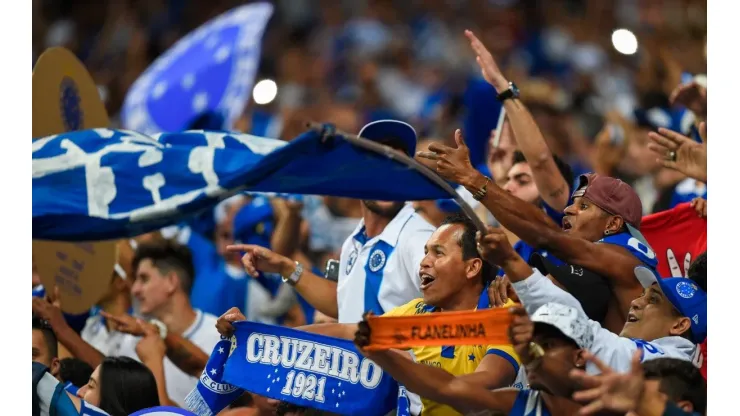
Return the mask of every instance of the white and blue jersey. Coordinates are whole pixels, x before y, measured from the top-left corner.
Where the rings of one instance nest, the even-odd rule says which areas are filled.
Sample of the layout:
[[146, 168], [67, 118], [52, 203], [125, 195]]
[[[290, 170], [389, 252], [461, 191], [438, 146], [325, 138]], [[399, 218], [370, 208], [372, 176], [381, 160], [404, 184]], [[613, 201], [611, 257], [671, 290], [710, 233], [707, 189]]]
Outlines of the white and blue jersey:
[[526, 389], [519, 392], [512, 408], [509, 413], [510, 416], [550, 416], [551, 414], [547, 408], [545, 403], [539, 391]]
[[343, 323], [356, 323], [362, 320], [363, 313], [370, 310], [377, 315], [381, 315], [392, 308], [403, 305], [414, 299], [421, 297], [419, 272], [420, 264], [424, 256], [424, 246], [433, 233], [435, 228], [416, 213], [412, 205], [406, 204], [378, 236], [369, 239], [365, 233], [364, 220], [361, 220], [354, 232], [344, 242], [340, 256], [340, 267], [337, 288], [338, 322]]
[[645, 265], [654, 270], [657, 270], [658, 259], [654, 251], [648, 246], [627, 232], [624, 232], [613, 235], [607, 236], [597, 242], [616, 245], [626, 249], [641, 262]]

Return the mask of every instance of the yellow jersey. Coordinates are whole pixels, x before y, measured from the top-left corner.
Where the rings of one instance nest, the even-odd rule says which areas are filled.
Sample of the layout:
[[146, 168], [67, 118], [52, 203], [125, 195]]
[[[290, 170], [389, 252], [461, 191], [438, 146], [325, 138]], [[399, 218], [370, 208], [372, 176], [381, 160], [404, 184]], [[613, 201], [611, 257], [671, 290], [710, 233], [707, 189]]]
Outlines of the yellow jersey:
[[[514, 374], [518, 373], [520, 362], [519, 358], [511, 345], [459, 345], [446, 347], [434, 346], [414, 347], [410, 349], [415, 361], [422, 364], [440, 368], [455, 376], [473, 373], [483, 358], [489, 354], [495, 354], [509, 361], [514, 368]], [[384, 316], [403, 316], [416, 315], [435, 312], [438, 308], [425, 304], [422, 298], [418, 298], [404, 305], [395, 308], [385, 313]], [[462, 415], [451, 407], [421, 398], [422, 406], [420, 416], [439, 416]], [[481, 295], [477, 310], [490, 307], [486, 290]], [[510, 306], [515, 303], [509, 300], [504, 307]]]

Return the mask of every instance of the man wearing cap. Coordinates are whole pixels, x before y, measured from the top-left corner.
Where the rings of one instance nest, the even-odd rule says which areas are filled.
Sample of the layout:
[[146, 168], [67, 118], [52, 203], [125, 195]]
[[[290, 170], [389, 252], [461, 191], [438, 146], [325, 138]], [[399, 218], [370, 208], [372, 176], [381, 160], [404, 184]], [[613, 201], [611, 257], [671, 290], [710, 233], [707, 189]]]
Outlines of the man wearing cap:
[[[636, 350], [642, 350], [642, 360], [671, 357], [693, 362], [696, 366], [701, 355], [697, 344], [703, 342], [707, 335], [706, 316], [706, 293], [690, 279], [680, 278], [660, 279], [649, 267], [637, 266], [633, 272], [636, 280], [644, 288], [643, 292], [632, 301], [627, 318], [619, 335], [603, 328], [599, 323], [589, 319], [578, 301], [570, 294], [556, 286], [538, 271], [531, 268], [513, 249], [501, 231], [493, 231], [479, 239], [479, 249], [489, 262], [500, 265], [511, 280], [515, 291], [528, 313], [532, 314], [545, 304], [555, 302], [572, 308], [575, 312], [562, 319], [566, 327], [584, 328], [586, 335], [582, 347], [619, 372], [629, 371], [631, 358]], [[590, 373], [598, 373], [598, 369], [592, 365], [586, 369]]]
[[[334, 282], [311, 273], [301, 264], [256, 245], [233, 245], [229, 250], [245, 252], [242, 261], [248, 273], [255, 276], [259, 272], [280, 273], [284, 281], [294, 287], [316, 309], [328, 316], [337, 318], [340, 323], [356, 323], [360, 321], [364, 312], [371, 311], [378, 315], [421, 296], [418, 266], [424, 256], [424, 245], [434, 231], [434, 227], [417, 214], [412, 206], [403, 202], [372, 201], [364, 199], [362, 207], [363, 217], [355, 230], [345, 241], [341, 250], [338, 282]], [[366, 125], [359, 133], [361, 137], [382, 143], [413, 156], [416, 146], [416, 133], [409, 124], [395, 120], [379, 120]]]
[[[580, 266], [610, 280], [613, 294], [605, 320], [606, 328], [617, 331], [625, 321], [632, 300], [640, 295], [642, 288], [634, 276], [634, 268], [642, 264], [654, 268], [657, 264], [656, 257], [639, 232], [642, 210], [641, 200], [631, 187], [618, 179], [594, 174], [582, 175], [574, 193], [572, 204], [565, 209], [562, 229], [553, 224], [543, 211], [511, 195], [475, 169], [470, 162], [468, 149], [463, 140], [462, 133], [458, 130], [455, 138], [456, 148], [439, 145], [429, 146], [435, 154], [437, 172], [446, 179], [462, 185], [493, 214], [500, 224], [536, 249], [544, 249], [556, 258], [566, 263]], [[486, 80], [494, 86], [503, 105], [516, 137], [542, 135], [534, 119], [519, 98], [519, 89], [506, 79], [485, 47], [469, 30], [466, 34], [476, 54]]]

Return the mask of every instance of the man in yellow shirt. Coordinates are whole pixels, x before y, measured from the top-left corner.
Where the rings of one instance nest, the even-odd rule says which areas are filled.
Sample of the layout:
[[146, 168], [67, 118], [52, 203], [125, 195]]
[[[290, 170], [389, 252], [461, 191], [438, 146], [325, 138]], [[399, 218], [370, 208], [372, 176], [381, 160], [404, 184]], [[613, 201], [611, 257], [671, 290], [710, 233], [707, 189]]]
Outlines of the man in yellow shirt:
[[[481, 258], [477, 250], [475, 237], [476, 229], [473, 223], [464, 215], [454, 215], [446, 219], [425, 244], [425, 256], [420, 264], [419, 275], [423, 297], [386, 312], [384, 316], [414, 315], [445, 311], [463, 311], [491, 307], [487, 287], [495, 276], [496, 270]], [[492, 389], [510, 386], [515, 380], [520, 364], [520, 360], [510, 345], [465, 345], [442, 347], [415, 347], [409, 350], [409, 358], [423, 364], [440, 368], [466, 381]], [[357, 330], [357, 324], [326, 323], [297, 328], [310, 332], [352, 340]], [[410, 395], [412, 413], [421, 416], [437, 416], [460, 415], [450, 407], [424, 399], [419, 403], [418, 396]], [[231, 322], [245, 319], [235, 307], [220, 317], [217, 327], [223, 335], [230, 335]]]

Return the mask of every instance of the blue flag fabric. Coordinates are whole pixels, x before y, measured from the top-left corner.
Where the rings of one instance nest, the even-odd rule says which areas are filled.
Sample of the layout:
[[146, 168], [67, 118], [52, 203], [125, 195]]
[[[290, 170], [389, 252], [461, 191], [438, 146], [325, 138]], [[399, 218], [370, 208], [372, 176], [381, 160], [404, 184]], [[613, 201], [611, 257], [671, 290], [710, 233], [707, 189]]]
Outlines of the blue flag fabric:
[[225, 198], [243, 191], [323, 195], [368, 199], [404, 201], [450, 198], [446, 192], [420, 173], [386, 157], [358, 148], [339, 138], [323, 140], [320, 133], [310, 130], [289, 143], [250, 135], [199, 131], [160, 134], [153, 137], [125, 130], [93, 129], [40, 138], [33, 141], [33, 239], [68, 241], [95, 241], [136, 236], [187, 220], [202, 210], [212, 207]]
[[338, 339], [287, 328], [251, 322], [236, 322], [233, 352], [226, 365], [225, 378], [231, 384], [240, 386], [253, 393], [302, 406], [339, 414], [385, 415], [397, 406], [398, 384], [376, 364], [361, 355], [350, 341]]
[[242, 389], [224, 382], [224, 369], [231, 350], [231, 340], [222, 336], [222, 339], [216, 344], [196, 386], [185, 398], [186, 407], [199, 416], [211, 416], [216, 415], [244, 393], [244, 389]]
[[126, 96], [122, 110], [122, 123], [126, 128], [147, 134], [181, 131], [205, 114], [224, 119], [224, 128], [229, 129], [241, 114], [250, 96], [253, 82], [259, 66], [262, 34], [273, 12], [273, 6], [268, 3], [255, 3], [235, 8], [213, 19], [181, 39], [173, 47], [158, 58], [134, 83]]

